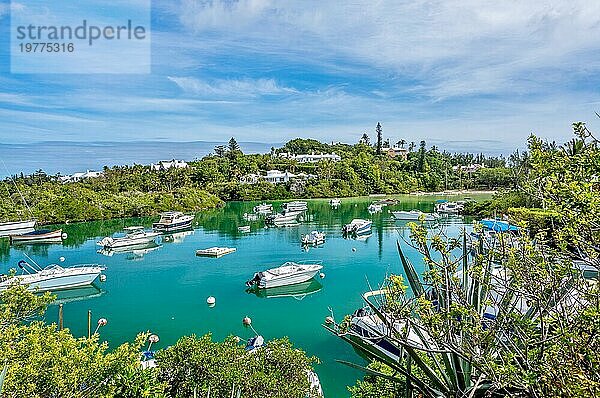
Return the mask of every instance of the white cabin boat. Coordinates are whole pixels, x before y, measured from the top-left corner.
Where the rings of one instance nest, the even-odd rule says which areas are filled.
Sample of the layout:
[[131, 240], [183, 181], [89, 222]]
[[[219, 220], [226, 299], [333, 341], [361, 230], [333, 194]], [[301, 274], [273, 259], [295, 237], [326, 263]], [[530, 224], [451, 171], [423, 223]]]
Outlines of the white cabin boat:
[[308, 206], [307, 202], [303, 201], [294, 201], [292, 202], [288, 202], [283, 204], [282, 207], [285, 213], [290, 212], [302, 212], [308, 210]]
[[55, 264], [42, 268], [36, 264], [32, 265], [23, 260], [18, 263], [19, 268], [23, 270], [24, 274], [12, 276], [0, 275], [0, 291], [5, 290], [16, 281], [22, 285], [28, 285], [28, 290], [41, 292], [75, 288], [92, 284], [105, 268], [98, 265], [83, 265], [68, 267], [64, 268]]
[[242, 233], [249, 233], [251, 231], [251, 227], [248, 225], [244, 226], [240, 226], [238, 227], [238, 231]]
[[272, 224], [277, 226], [282, 225], [297, 223], [297, 219], [300, 212], [287, 212], [285, 213], [280, 213], [273, 215], [268, 216], [264, 221], [268, 224]]
[[255, 205], [253, 209], [254, 213], [264, 214], [268, 214], [272, 213], [273, 209], [273, 208], [272, 204], [262, 203], [263, 204]]
[[425, 221], [434, 221], [438, 219], [439, 215], [435, 213], [425, 213], [421, 211], [417, 210], [412, 210], [410, 211], [396, 211], [392, 212], [392, 214], [396, 220], [418, 221], [422, 219]]
[[139, 226], [130, 227], [124, 228], [126, 235], [122, 237], [106, 237], [96, 243], [96, 244], [105, 248], [110, 248], [112, 249], [129, 246], [135, 246], [147, 244], [155, 241], [156, 237], [160, 235], [160, 233], [156, 232], [145, 231], [144, 227]]
[[158, 222], [153, 224], [153, 230], [160, 232], [170, 232], [184, 229], [191, 228], [194, 216], [185, 214], [181, 212], [175, 211], [169, 211], [161, 214], [161, 218]]
[[325, 241], [325, 232], [311, 231], [310, 233], [303, 236], [302, 237], [301, 241], [303, 245], [319, 245], [324, 243]]
[[342, 230], [344, 234], [354, 234], [358, 235], [368, 233], [371, 231], [372, 221], [368, 220], [360, 219], [353, 219], [350, 223], [345, 225]]
[[341, 204], [341, 200], [337, 198], [336, 198], [329, 200], [329, 203], [332, 208], [336, 208], [340, 206]]
[[436, 212], [442, 214], [457, 215], [463, 212], [464, 208], [464, 202], [440, 202], [435, 204], [435, 208]]
[[228, 254], [232, 253], [236, 251], [236, 248], [222, 247], [210, 247], [212, 248], [205, 249], [201, 249], [196, 251], [196, 255], [198, 256], [209, 257], [213, 257], [218, 258], [227, 254]]
[[250, 287], [255, 286], [258, 288], [263, 289], [289, 285], [305, 282], [313, 278], [323, 267], [320, 261], [314, 261], [310, 262], [286, 262], [281, 266], [256, 273], [253, 278], [247, 281], [246, 285]]

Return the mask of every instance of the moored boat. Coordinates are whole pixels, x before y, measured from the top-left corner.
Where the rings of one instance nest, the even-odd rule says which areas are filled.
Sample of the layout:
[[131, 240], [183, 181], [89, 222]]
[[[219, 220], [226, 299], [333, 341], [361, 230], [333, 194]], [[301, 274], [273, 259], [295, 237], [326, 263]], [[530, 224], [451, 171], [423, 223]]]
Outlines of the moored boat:
[[15, 235], [20, 235], [26, 233], [33, 232], [36, 221], [34, 220], [27, 220], [29, 221], [6, 222], [0, 223], [0, 237], [4, 236]]
[[442, 200], [435, 204], [435, 210], [437, 213], [451, 215], [458, 215], [462, 213], [464, 209], [464, 202], [450, 202]]
[[251, 231], [251, 227], [248, 225], [244, 226], [240, 226], [238, 227], [238, 231], [244, 233], [249, 233]]
[[345, 234], [354, 234], [358, 235], [367, 233], [371, 231], [372, 221], [368, 220], [360, 219], [353, 219], [350, 223], [345, 225], [341, 231]]
[[140, 226], [133, 226], [124, 228], [126, 235], [122, 237], [106, 237], [96, 243], [98, 245], [107, 248], [117, 248], [129, 246], [136, 246], [152, 243], [160, 233], [156, 232], [145, 231], [144, 227]]
[[255, 273], [252, 279], [246, 282], [247, 287], [255, 286], [258, 288], [263, 289], [289, 285], [305, 282], [313, 278], [323, 267], [321, 261], [303, 261], [299, 262], [286, 262], [282, 266]]
[[283, 204], [282, 207], [285, 213], [290, 212], [302, 212], [308, 210], [308, 206], [307, 202], [303, 201], [291, 201], [293, 202], [288, 202]]
[[382, 211], [382, 207], [384, 207], [380, 204], [373, 203], [369, 205], [367, 209], [369, 212], [370, 213], [378, 213]]
[[153, 224], [153, 230], [160, 232], [170, 232], [184, 229], [191, 228], [194, 217], [195, 216], [183, 214], [182, 212], [176, 211], [163, 212], [159, 221]]
[[271, 213], [273, 211], [273, 207], [272, 204], [262, 203], [263, 204], [255, 205], [253, 209], [254, 213], [267, 214]]
[[297, 222], [297, 219], [300, 212], [287, 212], [285, 213], [280, 213], [268, 216], [265, 220], [265, 223], [270, 224], [277, 225], [275, 226], [282, 225], [291, 224]]
[[380, 200], [379, 200], [373, 203], [384, 206], [391, 205], [395, 205], [399, 203], [399, 201], [395, 199], [388, 198]]
[[341, 200], [337, 198], [334, 198], [330, 200], [329, 203], [332, 208], [336, 208], [340, 206], [341, 204]]
[[62, 232], [62, 229], [57, 230], [53, 231], [44, 229], [45, 230], [36, 230], [26, 233], [18, 235], [9, 235], [11, 243], [15, 244], [24, 243], [61, 243], [63, 239], [66, 239], [67, 234]]
[[436, 221], [440, 216], [435, 213], [425, 213], [421, 211], [417, 210], [412, 210], [410, 211], [396, 211], [392, 212], [392, 214], [396, 220], [401, 220], [418, 221], [422, 219], [424, 221]]
[[105, 268], [98, 265], [81, 265], [69, 267], [62, 267], [56, 264], [53, 264], [43, 268], [34, 263], [33, 265], [23, 260], [18, 263], [19, 268], [23, 271], [23, 274], [12, 276], [0, 275], [0, 291], [6, 290], [11, 284], [16, 283], [23, 285], [28, 285], [28, 290], [42, 292], [47, 291], [67, 289], [75, 288], [92, 284]]
[[310, 233], [303, 236], [302, 237], [301, 241], [303, 245], [316, 245], [323, 244], [325, 241], [325, 232], [311, 231]]

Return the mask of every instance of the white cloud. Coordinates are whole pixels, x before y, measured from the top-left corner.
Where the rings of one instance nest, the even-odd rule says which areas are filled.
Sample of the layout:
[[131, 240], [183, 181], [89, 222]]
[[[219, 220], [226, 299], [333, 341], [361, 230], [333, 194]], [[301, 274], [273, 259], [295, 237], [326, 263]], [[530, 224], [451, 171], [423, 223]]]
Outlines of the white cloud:
[[175, 83], [186, 93], [203, 97], [218, 98], [234, 98], [245, 97], [243, 98], [286, 94], [295, 93], [296, 90], [278, 85], [276, 81], [272, 79], [239, 79], [217, 80], [209, 82], [190, 77], [168, 77], [168, 79]]
[[527, 2], [512, 0], [499, 3], [474, 0], [424, 0], [413, 2], [401, 2], [394, 0], [338, 2], [310, 1], [274, 1], [264, 0], [212, 1], [184, 0], [179, 11], [179, 20], [185, 28], [202, 38], [216, 32], [224, 47], [266, 54], [301, 56], [309, 62], [316, 60], [327, 62], [330, 57], [386, 68], [401, 76], [406, 76], [428, 82], [420, 87], [423, 93], [435, 99], [462, 95], [525, 92], [538, 87], [535, 82], [544, 76], [544, 69], [550, 69], [570, 73], [589, 73], [589, 62], [597, 62], [600, 45], [600, 2], [585, 0], [564, 1], [550, 0]]

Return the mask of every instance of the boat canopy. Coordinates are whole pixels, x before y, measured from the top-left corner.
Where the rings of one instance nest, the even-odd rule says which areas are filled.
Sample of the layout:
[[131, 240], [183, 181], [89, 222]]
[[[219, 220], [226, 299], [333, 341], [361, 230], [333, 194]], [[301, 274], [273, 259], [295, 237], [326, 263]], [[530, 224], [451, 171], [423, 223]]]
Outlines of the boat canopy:
[[512, 231], [516, 232], [520, 230], [520, 228], [514, 225], [512, 225], [507, 221], [498, 220], [494, 219], [484, 219], [479, 222], [487, 229], [497, 232], [503, 232]]

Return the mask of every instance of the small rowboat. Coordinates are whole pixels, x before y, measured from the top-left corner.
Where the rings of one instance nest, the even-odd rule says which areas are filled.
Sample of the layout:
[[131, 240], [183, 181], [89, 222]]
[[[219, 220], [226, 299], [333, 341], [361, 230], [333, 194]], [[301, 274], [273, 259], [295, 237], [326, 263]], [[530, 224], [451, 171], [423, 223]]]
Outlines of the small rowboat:
[[17, 235], [10, 235], [10, 239], [12, 244], [27, 243], [61, 243], [63, 239], [67, 239], [67, 234], [62, 232], [62, 228], [54, 231], [50, 230], [43, 229], [45, 230], [37, 230], [23, 234]]
[[196, 256], [213, 257], [218, 258], [227, 254], [228, 254], [232, 253], [236, 251], [236, 248], [220, 247], [212, 247], [212, 248], [196, 250]]

